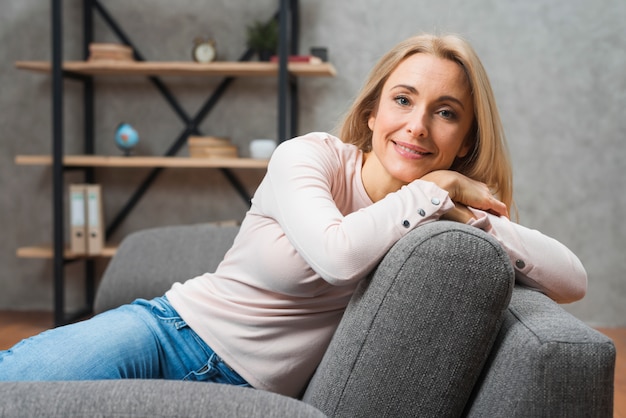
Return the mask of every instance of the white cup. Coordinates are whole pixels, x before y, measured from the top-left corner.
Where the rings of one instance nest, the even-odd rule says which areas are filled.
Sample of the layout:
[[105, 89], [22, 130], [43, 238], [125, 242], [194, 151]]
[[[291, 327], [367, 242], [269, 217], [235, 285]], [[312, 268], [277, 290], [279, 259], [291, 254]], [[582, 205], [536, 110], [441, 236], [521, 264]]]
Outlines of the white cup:
[[250, 152], [251, 158], [258, 159], [269, 159], [271, 156], [277, 145], [276, 141], [272, 139], [255, 139], [250, 142]]

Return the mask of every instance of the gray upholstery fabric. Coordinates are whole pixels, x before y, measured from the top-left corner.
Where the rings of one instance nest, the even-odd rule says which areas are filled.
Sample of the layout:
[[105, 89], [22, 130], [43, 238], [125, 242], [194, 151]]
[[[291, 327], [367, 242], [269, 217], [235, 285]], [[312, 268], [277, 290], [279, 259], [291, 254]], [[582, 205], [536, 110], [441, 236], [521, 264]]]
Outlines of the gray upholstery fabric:
[[476, 388], [476, 394], [467, 415], [471, 417], [607, 417], [613, 417], [613, 391], [615, 356], [615, 346], [608, 337], [590, 328], [569, 314], [554, 302], [541, 293], [520, 287], [516, 287], [500, 333], [495, 344], [481, 383]]
[[303, 399], [332, 417], [440, 417], [461, 415], [499, 329], [503, 313], [508, 305], [514, 281], [514, 273], [507, 256], [494, 239], [476, 228], [445, 222], [437, 222], [420, 227], [397, 243], [389, 252], [369, 281], [364, 282], [351, 302], [325, 356], [307, 390]]
[[[436, 222], [416, 229], [390, 251], [371, 278], [359, 287], [317, 372], [303, 399], [332, 417], [476, 416], [480, 417], [612, 417], [615, 350], [612, 341], [577, 320], [544, 295], [515, 286], [509, 309], [500, 314], [507, 304], [512, 281], [511, 265], [499, 246], [488, 235], [464, 225]], [[0, 383], [0, 417], [66, 417], [70, 416], [121, 417], [299, 417], [323, 415], [305, 403], [256, 390], [191, 382], [139, 381]], [[149, 229], [128, 236], [108, 266], [97, 293], [98, 312], [136, 299], [162, 295], [174, 283], [214, 269], [232, 243], [238, 228], [206, 224]], [[485, 360], [496, 334], [489, 358]]]
[[218, 384], [174, 381], [116, 380], [112, 381], [0, 383], [0, 417], [22, 418], [100, 417], [98, 418], [141, 417], [151, 418], [160, 417], [213, 417], [217, 418], [234, 417], [273, 418], [294, 417], [292, 418], [324, 417], [325, 415], [305, 403], [283, 396], [264, 391]]
[[223, 226], [212, 224], [189, 225], [162, 227], [143, 230], [129, 235], [124, 239], [119, 247], [116, 255], [109, 263], [99, 286], [95, 301], [94, 308], [97, 313], [131, 302], [137, 298], [149, 299], [162, 295], [176, 282], [182, 282], [209, 271], [214, 271], [226, 252], [230, 247], [238, 231], [238, 226]]

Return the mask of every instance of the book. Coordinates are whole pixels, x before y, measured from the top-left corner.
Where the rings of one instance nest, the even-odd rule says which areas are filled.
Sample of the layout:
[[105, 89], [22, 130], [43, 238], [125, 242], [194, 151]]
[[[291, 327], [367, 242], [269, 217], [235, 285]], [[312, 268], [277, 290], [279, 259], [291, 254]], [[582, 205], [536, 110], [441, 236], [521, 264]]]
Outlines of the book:
[[[323, 62], [321, 58], [311, 55], [288, 55], [288, 62], [301, 63], [319, 64]], [[279, 60], [278, 55], [274, 55], [270, 57], [270, 62], [278, 62]]]
[[111, 43], [89, 43], [89, 56], [88, 61], [94, 62], [95, 61], [132, 61], [134, 60], [132, 48], [126, 45]]
[[234, 145], [231, 144], [228, 138], [223, 138], [211, 136], [190, 136], [187, 140], [190, 157], [195, 158], [238, 158], [238, 148]]

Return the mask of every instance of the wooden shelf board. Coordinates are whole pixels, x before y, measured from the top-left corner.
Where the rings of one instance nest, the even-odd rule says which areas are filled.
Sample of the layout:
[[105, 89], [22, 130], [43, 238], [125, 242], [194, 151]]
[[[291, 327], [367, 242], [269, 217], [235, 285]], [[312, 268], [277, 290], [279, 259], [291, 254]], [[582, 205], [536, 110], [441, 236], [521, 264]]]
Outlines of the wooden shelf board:
[[[126, 157], [122, 156], [77, 155], [68, 155], [63, 158], [63, 166], [82, 167], [128, 167], [126, 168], [155, 167], [188, 168], [231, 168], [254, 169], [266, 169], [269, 160], [245, 158], [211, 158], [169, 157], [149, 156], [145, 157], [135, 156]], [[52, 157], [48, 155], [19, 155], [15, 157], [15, 163], [19, 165], [52, 165]]]
[[[252, 76], [276, 76], [278, 72], [278, 63], [266, 62], [215, 62], [206, 64], [191, 62], [168, 61], [160, 62], [136, 61], [67, 61], [62, 64], [65, 71], [86, 75], [125, 75], [158, 76], [232, 76], [240, 77]], [[316, 64], [292, 62], [288, 64], [288, 69], [291, 74], [298, 76], [332, 77], [336, 75], [336, 71], [333, 65], [329, 63], [322, 63]], [[43, 61], [17, 61], [15, 65], [19, 69], [29, 70], [37, 72], [51, 72], [51, 62]]]
[[[51, 245], [41, 245], [37, 246], [21, 247], [17, 249], [16, 255], [21, 258], [28, 258], [49, 259], [53, 259], [53, 250]], [[72, 252], [67, 248], [65, 249], [64, 258], [68, 259], [87, 258], [92, 258], [97, 257], [108, 258], [113, 257], [118, 247], [106, 246], [100, 254], [94, 255], [88, 255], [76, 254]]]

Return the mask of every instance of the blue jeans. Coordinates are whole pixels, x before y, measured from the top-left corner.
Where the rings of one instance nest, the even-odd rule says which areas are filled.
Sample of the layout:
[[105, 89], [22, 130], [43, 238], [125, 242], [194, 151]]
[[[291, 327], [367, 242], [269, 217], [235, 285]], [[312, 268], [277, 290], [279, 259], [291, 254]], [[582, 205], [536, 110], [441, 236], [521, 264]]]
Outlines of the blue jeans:
[[150, 301], [139, 299], [131, 304], [103, 313], [85, 321], [49, 330], [19, 343], [7, 351], [0, 351], [0, 381], [51, 380], [90, 380], [132, 378], [140, 379], [168, 379], [215, 382], [249, 387], [250, 385], [234, 371], [185, 323], [171, 306], [165, 296]]

